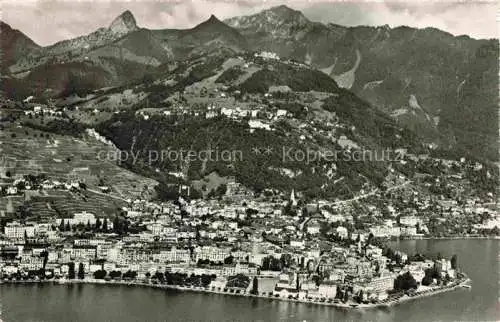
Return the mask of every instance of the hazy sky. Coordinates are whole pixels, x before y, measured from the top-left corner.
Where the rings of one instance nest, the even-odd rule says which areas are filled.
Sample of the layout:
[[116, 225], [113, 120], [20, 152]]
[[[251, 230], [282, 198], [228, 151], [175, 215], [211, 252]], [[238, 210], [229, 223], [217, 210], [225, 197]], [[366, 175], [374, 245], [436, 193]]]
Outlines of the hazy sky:
[[348, 26], [363, 25], [379, 25], [425, 27], [432, 26], [449, 32], [456, 35], [466, 34], [476, 38], [498, 38], [498, 27], [496, 21], [496, 2], [475, 2], [471, 1], [453, 2], [446, 0], [414, 0], [402, 2], [386, 1], [369, 2], [365, 1], [346, 1], [290, 0], [286, 1], [270, 0], [248, 0], [244, 1], [232, 0], [132, 0], [126, 1], [90, 0], [67, 0], [63, 1], [41, 0], [4, 0], [1, 6], [1, 19], [16, 29], [19, 29], [40, 45], [48, 45], [61, 40], [87, 34], [101, 27], [108, 26], [114, 18], [127, 9], [133, 13], [139, 26], [155, 29], [168, 28], [189, 28], [201, 22], [213, 14], [222, 19], [240, 15], [252, 14], [266, 8], [283, 4], [302, 11], [312, 21], [331, 22]]

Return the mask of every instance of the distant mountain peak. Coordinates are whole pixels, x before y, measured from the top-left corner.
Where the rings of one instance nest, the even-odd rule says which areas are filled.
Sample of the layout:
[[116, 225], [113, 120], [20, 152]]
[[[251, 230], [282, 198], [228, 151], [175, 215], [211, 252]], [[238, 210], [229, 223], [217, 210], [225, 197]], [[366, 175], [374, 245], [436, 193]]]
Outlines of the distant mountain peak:
[[[208, 19], [202, 22], [190, 30], [193, 30], [191, 31], [198, 30], [208, 30], [212, 31], [217, 30], [223, 30], [227, 32], [228, 31], [233, 29], [220, 20], [214, 15], [212, 13]], [[236, 32], [235, 29], [234, 32]]]
[[210, 22], [220, 22], [220, 20], [214, 15], [212, 13], [207, 21]]
[[274, 38], [296, 38], [297, 32], [313, 25], [303, 14], [302, 12], [292, 9], [285, 5], [278, 5], [252, 15], [231, 18], [224, 21], [226, 23], [230, 26], [239, 30], [244, 36], [251, 36], [257, 33], [265, 33]]
[[265, 11], [271, 12], [285, 20], [290, 20], [294, 19], [307, 20], [303, 14], [303, 13], [297, 10], [295, 10], [285, 5], [280, 5], [278, 6], [272, 7]]
[[115, 33], [124, 34], [138, 29], [138, 27], [136, 23], [136, 21], [132, 13], [128, 10], [126, 10], [120, 15], [116, 18], [113, 21], [109, 27], [109, 30]]
[[281, 5], [275, 6], [268, 9], [270, 11], [285, 13], [292, 13], [299, 12], [283, 4]]
[[225, 24], [220, 20], [216, 17], [216, 16], [212, 14], [208, 19], [200, 23], [198, 26], [209, 26], [214, 25]]

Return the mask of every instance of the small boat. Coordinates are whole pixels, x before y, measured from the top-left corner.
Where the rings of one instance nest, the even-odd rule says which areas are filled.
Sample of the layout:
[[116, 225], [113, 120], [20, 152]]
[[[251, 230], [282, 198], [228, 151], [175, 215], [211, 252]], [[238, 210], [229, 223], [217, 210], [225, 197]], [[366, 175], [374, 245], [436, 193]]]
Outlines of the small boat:
[[464, 288], [470, 289], [472, 287], [470, 285], [466, 284], [462, 285], [463, 289]]

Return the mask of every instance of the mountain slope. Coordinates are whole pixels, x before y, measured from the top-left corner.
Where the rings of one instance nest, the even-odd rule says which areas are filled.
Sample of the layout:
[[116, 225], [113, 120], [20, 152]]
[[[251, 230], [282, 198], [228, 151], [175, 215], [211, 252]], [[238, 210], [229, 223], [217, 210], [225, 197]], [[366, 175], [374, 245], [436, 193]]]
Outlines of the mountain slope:
[[[426, 116], [410, 113], [397, 118], [400, 123], [413, 129], [417, 129], [431, 141], [436, 141], [444, 147], [463, 150], [468, 146], [489, 146], [481, 151], [481, 157], [498, 155], [497, 141], [490, 136], [486, 136], [486, 142], [473, 133], [482, 133], [484, 125], [492, 125], [492, 130], [496, 128], [493, 124], [481, 122], [475, 123], [469, 122], [467, 128], [457, 124], [468, 122], [470, 118], [467, 112], [455, 103], [456, 91], [467, 83], [466, 79], [476, 71], [476, 52], [485, 46], [489, 46], [496, 41], [478, 40], [463, 36], [457, 37], [434, 28], [417, 29], [403, 26], [398, 28], [361, 26], [348, 28], [332, 24], [326, 25], [310, 21], [299, 12], [280, 5], [253, 15], [228, 19], [226, 23], [240, 31], [248, 40], [250, 47], [256, 50], [271, 50], [282, 56], [305, 62], [322, 71], [337, 81], [340, 86], [351, 90], [358, 95], [389, 115], [399, 115], [398, 111], [408, 108], [409, 97], [415, 97]], [[472, 86], [469, 92], [470, 97], [484, 97], [485, 101], [490, 102], [498, 97], [498, 93], [494, 91], [483, 91], [477, 86]], [[494, 67], [498, 60], [498, 50], [485, 50], [482, 59]], [[461, 121], [439, 124], [447, 115], [452, 115]], [[486, 112], [488, 119], [497, 120], [498, 112]], [[491, 86], [498, 87], [498, 78], [490, 77]], [[462, 140], [456, 140], [453, 132], [462, 132]]]
[[60, 42], [50, 46], [37, 48], [21, 58], [17, 63], [10, 67], [10, 71], [14, 73], [14, 77], [3, 79], [3, 85], [7, 92], [15, 97], [22, 95], [58, 95], [67, 91], [69, 79], [78, 79], [78, 83], [85, 87], [87, 91], [107, 86], [114, 86], [135, 81], [153, 72], [152, 68], [172, 60], [173, 56], [171, 48], [163, 42], [155, 37], [152, 31], [138, 27], [135, 19], [130, 11], [125, 11], [111, 22], [108, 28], [101, 28], [91, 34]]
[[[9, 79], [13, 83], [26, 83], [27, 88], [35, 86], [29, 83], [30, 79], [40, 79], [36, 75], [27, 77], [29, 71], [39, 72], [39, 67], [69, 64], [74, 73], [87, 74], [85, 65], [102, 70], [93, 87], [119, 85], [140, 79], [158, 67], [157, 77], [170, 68], [183, 66], [183, 62], [207, 55], [214, 57], [248, 52], [275, 51], [282, 59], [302, 62], [334, 80], [338, 86], [351, 91], [403, 125], [425, 137], [428, 143], [437, 143], [442, 150], [463, 152], [471, 149], [481, 157], [498, 159], [497, 125], [493, 123], [498, 120], [497, 97], [498, 78], [496, 74], [498, 57], [498, 45], [496, 40], [478, 40], [463, 36], [457, 37], [434, 28], [417, 29], [404, 26], [393, 28], [387, 26], [373, 27], [347, 27], [310, 21], [300, 12], [281, 5], [253, 15], [228, 19], [223, 22], [213, 16], [193, 28], [184, 30], [149, 30], [138, 27], [132, 14], [128, 10], [119, 16], [106, 28], [101, 28], [90, 34], [39, 49], [21, 36], [13, 37], [21, 39], [18, 51], [5, 60], [16, 79]], [[286, 70], [281, 76], [264, 69], [242, 82], [246, 88], [253, 82], [257, 91], [269, 90], [268, 82], [291, 86], [295, 76], [289, 78]], [[52, 69], [44, 67], [48, 74], [45, 84], [58, 83], [57, 74], [50, 75]], [[311, 79], [323, 83], [324, 76], [308, 70]], [[306, 89], [302, 83], [293, 89]], [[77, 66], [84, 68], [80, 71], [74, 70]]]
[[108, 28], [100, 28], [90, 34], [59, 42], [50, 46], [42, 47], [37, 50], [32, 52], [21, 60], [16, 64], [10, 67], [10, 71], [13, 73], [21, 72], [54, 60], [60, 62], [73, 60], [74, 57], [83, 56], [90, 51], [98, 47], [114, 42], [127, 34], [138, 29], [134, 18], [130, 11], [126, 11], [114, 19]]
[[[141, 102], [128, 111], [112, 115], [111, 119], [97, 125], [97, 130], [123, 151], [133, 151], [138, 157], [137, 162], [124, 162], [124, 166], [134, 171], [154, 178], [164, 185], [182, 182], [189, 184], [213, 172], [223, 176], [235, 176], [237, 181], [256, 191], [271, 188], [285, 191], [292, 188], [309, 196], [346, 198], [362, 190], [381, 186], [389, 170], [390, 160], [380, 159], [353, 160], [352, 155], [364, 151], [382, 151], [386, 149], [406, 148], [421, 152], [419, 137], [402, 128], [392, 119], [348, 91], [338, 87], [334, 80], [324, 74], [305, 65], [274, 59], [263, 59], [247, 53], [213, 57], [208, 53], [202, 57], [185, 61], [184, 65], [156, 80], [154, 84], [136, 86], [132, 92], [144, 93], [148, 104]], [[241, 157], [225, 158], [213, 155], [207, 160], [193, 159], [189, 161], [177, 158], [173, 161], [167, 157], [154, 160], [148, 159], [151, 151], [207, 151], [239, 151]], [[254, 152], [255, 147], [265, 148], [272, 152], [267, 154]], [[301, 153], [307, 153], [311, 160], [300, 159]], [[272, 88], [289, 90], [274, 92]], [[330, 157], [322, 157], [326, 150]], [[183, 172], [183, 180], [178, 174]]]
[[498, 159], [498, 149], [500, 145], [498, 137], [499, 130], [498, 103], [498, 80], [499, 70], [498, 61], [490, 58], [498, 56], [499, 48], [498, 41], [492, 40], [479, 47], [475, 52], [468, 66], [464, 67], [463, 74], [467, 73], [463, 80], [450, 95], [449, 101], [451, 106], [441, 113], [440, 129], [449, 133], [457, 142], [463, 155], [480, 156], [485, 156], [493, 160]]
[[0, 61], [1, 63], [0, 68], [3, 73], [7, 67], [17, 62], [21, 58], [39, 47], [37, 44], [19, 30], [13, 29], [7, 24], [1, 21], [0, 22], [0, 54], [1, 52]]

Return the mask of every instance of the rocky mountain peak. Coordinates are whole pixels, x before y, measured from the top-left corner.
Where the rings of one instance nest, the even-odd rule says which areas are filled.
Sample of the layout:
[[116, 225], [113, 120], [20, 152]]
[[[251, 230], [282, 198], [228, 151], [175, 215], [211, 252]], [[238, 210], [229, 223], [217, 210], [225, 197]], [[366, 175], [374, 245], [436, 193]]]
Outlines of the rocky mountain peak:
[[245, 35], [251, 35], [259, 32], [263, 32], [268, 34], [275, 38], [286, 38], [293, 37], [298, 31], [303, 29], [310, 25], [311, 23], [301, 12], [290, 8], [285, 5], [279, 5], [252, 15], [232, 18], [225, 20], [226, 23], [232, 27], [236, 28]]
[[265, 12], [270, 13], [280, 18], [285, 21], [295, 21], [299, 23], [303, 23], [308, 21], [308, 20], [302, 13], [302, 12], [295, 10], [285, 5], [280, 5], [271, 8], [263, 12]]
[[284, 15], [292, 15], [301, 14], [300, 12], [293, 9], [285, 5], [278, 5], [280, 6], [275, 6], [268, 9], [268, 10], [277, 14]]
[[214, 15], [212, 13], [208, 19], [202, 22], [198, 25], [193, 28], [194, 29], [201, 28], [205, 28], [209, 27], [225, 25], [225, 24]]
[[138, 29], [138, 27], [136, 23], [136, 21], [132, 13], [128, 10], [126, 10], [120, 15], [116, 18], [113, 21], [109, 27], [109, 30], [113, 32], [113, 33], [124, 34]]
[[207, 21], [208, 22], [217, 23], [221, 21], [216, 17], [216, 16], [212, 14]]
[[216, 16], [212, 14], [208, 19], [202, 22], [198, 25], [191, 29], [191, 31], [216, 32], [236, 32], [238, 31], [234, 30], [227, 25], [216, 17]]

